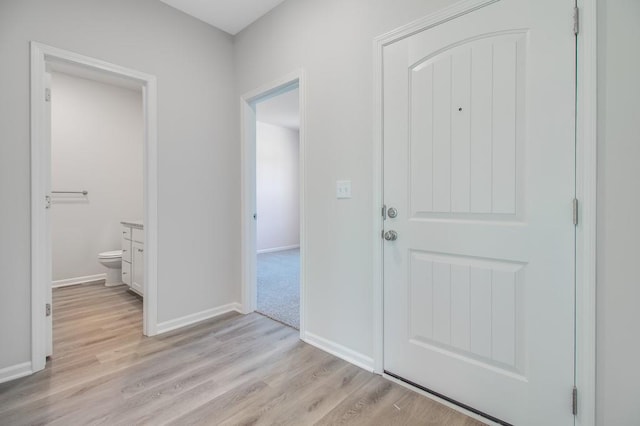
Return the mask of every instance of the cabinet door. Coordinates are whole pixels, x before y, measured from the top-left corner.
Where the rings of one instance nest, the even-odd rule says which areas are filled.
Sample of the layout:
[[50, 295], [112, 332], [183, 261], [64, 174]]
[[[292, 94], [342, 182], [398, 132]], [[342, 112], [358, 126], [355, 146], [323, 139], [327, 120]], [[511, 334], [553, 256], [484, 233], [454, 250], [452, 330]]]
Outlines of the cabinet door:
[[140, 294], [143, 294], [144, 288], [144, 245], [140, 243], [136, 242], [132, 242], [132, 277], [131, 288]]
[[130, 286], [131, 286], [132, 281], [132, 277], [131, 276], [132, 272], [131, 263], [123, 259], [122, 264], [122, 282]]
[[122, 260], [131, 263], [132, 260], [131, 255], [131, 240], [125, 238], [125, 236], [123, 232], [123, 237], [121, 241], [122, 253]]

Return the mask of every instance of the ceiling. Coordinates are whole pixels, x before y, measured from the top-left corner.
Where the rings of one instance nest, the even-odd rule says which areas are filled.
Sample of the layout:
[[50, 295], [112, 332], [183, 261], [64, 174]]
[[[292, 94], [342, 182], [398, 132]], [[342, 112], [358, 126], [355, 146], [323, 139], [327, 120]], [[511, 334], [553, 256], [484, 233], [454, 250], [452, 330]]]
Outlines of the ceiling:
[[169, 5], [222, 30], [232, 35], [236, 34], [284, 1], [285, 0], [159, 0]]
[[291, 129], [298, 130], [300, 126], [299, 105], [299, 89], [295, 89], [287, 92], [267, 99], [256, 104], [256, 120], [262, 122]]

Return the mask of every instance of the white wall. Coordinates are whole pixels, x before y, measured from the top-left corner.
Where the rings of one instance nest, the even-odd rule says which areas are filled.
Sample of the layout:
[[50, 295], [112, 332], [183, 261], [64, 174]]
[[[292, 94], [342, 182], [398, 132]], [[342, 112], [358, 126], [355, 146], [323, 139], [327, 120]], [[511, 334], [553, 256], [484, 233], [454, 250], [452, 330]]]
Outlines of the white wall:
[[[372, 206], [372, 114], [373, 38], [436, 10], [453, 1], [395, 0], [298, 0], [287, 1], [235, 37], [237, 97], [281, 77], [300, 67], [306, 71], [306, 179], [305, 196], [307, 253], [306, 322], [307, 331], [357, 352], [365, 358], [373, 356], [372, 268], [373, 214], [380, 206]], [[337, 200], [335, 196], [336, 180], [351, 180], [353, 199]]]
[[239, 185], [228, 184], [240, 180], [239, 164], [237, 99], [234, 93], [233, 43], [230, 36], [155, 0], [120, 0], [98, 1], [74, 0], [22, 0], [0, 2], [0, 134], [0, 354], [0, 369], [30, 360], [30, 151], [29, 128], [29, 41], [33, 40], [100, 59], [157, 76], [158, 92], [159, 225], [158, 320], [163, 322], [240, 300], [239, 218], [220, 206], [240, 209]]
[[640, 66], [640, 3], [636, 0], [607, 0], [599, 3], [598, 52], [599, 117], [598, 160], [597, 311], [597, 425], [640, 425], [640, 340], [638, 331], [640, 327], [640, 275], [637, 268], [640, 257], [640, 168], [640, 82], [638, 78]]
[[299, 245], [300, 234], [299, 215], [299, 131], [266, 123], [257, 122], [256, 131], [256, 197], [258, 218], [257, 223], [257, 251], [262, 251]]
[[100, 252], [120, 249], [121, 224], [122, 219], [139, 220], [143, 219], [143, 154], [144, 126], [142, 96], [141, 91], [136, 91], [60, 73], [52, 73], [52, 100], [51, 104], [52, 130], [52, 190], [88, 190], [88, 196], [53, 194], [51, 210], [53, 281], [84, 277], [104, 273], [106, 268], [98, 262], [97, 256]]

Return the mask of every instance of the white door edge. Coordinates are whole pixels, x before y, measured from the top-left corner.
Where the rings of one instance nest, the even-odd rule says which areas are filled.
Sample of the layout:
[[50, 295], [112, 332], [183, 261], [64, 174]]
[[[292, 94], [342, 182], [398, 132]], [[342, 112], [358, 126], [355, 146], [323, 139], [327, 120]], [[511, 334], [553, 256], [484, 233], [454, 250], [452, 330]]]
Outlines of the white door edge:
[[576, 426], [591, 426], [596, 425], [596, 261], [597, 168], [597, 0], [577, 0], [580, 22], [577, 43], [577, 90], [576, 179], [576, 196], [580, 203], [579, 223], [576, 229], [577, 238], [576, 253], [576, 374], [575, 379], [578, 392], [578, 414], [576, 418]]
[[[590, 426], [595, 425], [596, 333], [596, 245], [597, 179], [597, 9], [596, 0], [577, 0], [580, 18], [580, 31], [578, 35], [577, 51], [578, 65], [576, 70], [578, 78], [577, 102], [576, 163], [577, 167], [576, 186], [576, 197], [580, 202], [580, 215], [576, 233], [576, 343], [575, 380], [578, 391], [578, 414], [576, 418], [576, 425]], [[381, 212], [383, 200], [382, 115], [382, 84], [383, 50], [384, 46], [404, 38], [412, 34], [499, 0], [461, 0], [455, 4], [375, 38], [373, 44], [373, 198], [373, 231], [374, 238], [372, 248], [373, 280], [373, 316], [374, 372], [384, 375], [383, 290], [383, 259], [382, 238], [378, 239], [384, 226]]]
[[297, 85], [299, 92], [299, 110], [300, 118], [299, 141], [299, 191], [300, 245], [300, 325], [299, 331], [300, 339], [305, 340], [306, 334], [306, 254], [307, 250], [306, 233], [305, 198], [306, 178], [305, 167], [306, 115], [305, 108], [306, 86], [304, 69], [298, 69], [273, 81], [267, 83], [242, 95], [240, 101], [241, 133], [241, 294], [242, 313], [247, 314], [255, 311], [257, 303], [257, 267], [256, 222], [253, 215], [256, 211], [256, 185], [255, 181], [256, 135], [256, 126], [255, 103], [260, 100], [275, 96]]
[[62, 61], [101, 72], [117, 75], [138, 82], [143, 89], [144, 118], [145, 122], [144, 161], [144, 214], [146, 250], [145, 263], [145, 297], [143, 303], [143, 333], [148, 336], [156, 335], [157, 331], [157, 264], [158, 240], [157, 199], [158, 195], [157, 178], [158, 163], [157, 150], [157, 85], [155, 76], [69, 51], [32, 41], [30, 73], [31, 89], [30, 99], [31, 135], [31, 318], [31, 359], [33, 373], [45, 368], [46, 358], [46, 328], [45, 306], [46, 292], [51, 284], [51, 272], [46, 270], [50, 255], [47, 252], [48, 230], [46, 224], [45, 197], [52, 178], [43, 173], [42, 165], [50, 161], [46, 148], [50, 143], [50, 137], [45, 127], [45, 107], [42, 101], [44, 95], [46, 66], [48, 62]]

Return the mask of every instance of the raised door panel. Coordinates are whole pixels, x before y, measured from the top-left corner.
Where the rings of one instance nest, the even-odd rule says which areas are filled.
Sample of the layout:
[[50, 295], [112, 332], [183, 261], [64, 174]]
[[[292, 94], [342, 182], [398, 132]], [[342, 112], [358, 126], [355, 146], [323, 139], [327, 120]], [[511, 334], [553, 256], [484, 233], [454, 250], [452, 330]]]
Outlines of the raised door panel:
[[410, 162], [411, 210], [414, 217], [446, 216], [463, 218], [473, 214], [493, 220], [522, 214], [522, 167], [518, 158], [523, 146], [526, 38], [523, 32], [487, 36], [459, 44], [427, 57], [410, 67], [409, 82], [410, 104]]
[[514, 373], [523, 373], [524, 335], [522, 297], [524, 290], [524, 265], [520, 263], [439, 254], [417, 251], [412, 251], [410, 259], [410, 296], [411, 304], [409, 316], [410, 329], [409, 338], [413, 344], [443, 351], [448, 351], [452, 354], [486, 366], [493, 369], [501, 369]]

